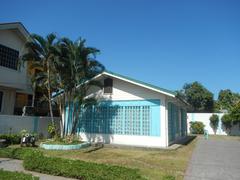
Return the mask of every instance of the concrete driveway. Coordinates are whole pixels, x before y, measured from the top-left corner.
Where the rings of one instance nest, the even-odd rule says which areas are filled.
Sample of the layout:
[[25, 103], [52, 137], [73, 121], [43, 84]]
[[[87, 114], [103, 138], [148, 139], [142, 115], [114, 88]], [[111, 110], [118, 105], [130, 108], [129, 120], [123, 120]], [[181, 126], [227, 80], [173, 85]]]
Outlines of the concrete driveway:
[[212, 139], [207, 140], [200, 138], [197, 143], [196, 147], [194, 151], [185, 176], [185, 180], [240, 180], [240, 140], [234, 140], [226, 139], [222, 140]]

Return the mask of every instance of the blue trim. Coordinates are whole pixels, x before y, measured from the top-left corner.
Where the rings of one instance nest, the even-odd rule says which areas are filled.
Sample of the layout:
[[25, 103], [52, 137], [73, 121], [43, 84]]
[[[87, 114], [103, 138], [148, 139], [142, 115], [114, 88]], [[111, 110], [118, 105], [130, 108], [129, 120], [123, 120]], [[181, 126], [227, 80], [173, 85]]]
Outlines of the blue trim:
[[37, 133], [38, 131], [38, 126], [39, 122], [38, 124], [39, 120], [39, 117], [35, 116], [34, 119], [34, 123], [33, 132]]
[[161, 130], [160, 123], [161, 119], [160, 118], [160, 106], [152, 106], [151, 109], [151, 128], [150, 135], [153, 136], [160, 136], [160, 128]]

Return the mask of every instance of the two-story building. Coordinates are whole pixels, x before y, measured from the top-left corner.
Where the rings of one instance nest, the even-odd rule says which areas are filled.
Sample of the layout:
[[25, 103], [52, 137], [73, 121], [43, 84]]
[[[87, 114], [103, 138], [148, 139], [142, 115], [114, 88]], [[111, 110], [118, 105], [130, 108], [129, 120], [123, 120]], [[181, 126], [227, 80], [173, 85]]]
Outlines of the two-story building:
[[26, 53], [25, 44], [29, 37], [30, 39], [30, 34], [22, 24], [18, 22], [12, 23], [6, 23], [0, 24], [0, 114], [6, 114], [10, 115], [15, 114], [22, 114], [22, 108], [27, 105], [31, 105], [32, 99], [32, 93], [33, 95], [30, 79], [28, 76], [27, 65], [21, 66], [21, 68], [18, 68], [19, 64], [19, 57], [25, 53]]

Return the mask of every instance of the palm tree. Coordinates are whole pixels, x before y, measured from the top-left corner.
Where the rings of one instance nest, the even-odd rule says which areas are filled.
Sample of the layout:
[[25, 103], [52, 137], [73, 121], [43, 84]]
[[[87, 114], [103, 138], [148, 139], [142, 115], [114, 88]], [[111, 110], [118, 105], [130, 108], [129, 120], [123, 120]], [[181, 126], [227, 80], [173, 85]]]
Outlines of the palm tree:
[[28, 41], [25, 45], [25, 46], [28, 50], [28, 52], [22, 56], [22, 61], [24, 62], [29, 60], [32, 64], [31, 68], [35, 68], [37, 67], [42, 70], [38, 74], [37, 72], [37, 77], [35, 77], [37, 80], [38, 84], [45, 88], [47, 92], [46, 96], [48, 101], [49, 107], [49, 112], [51, 117], [52, 125], [54, 125], [53, 113], [52, 106], [52, 92], [57, 88], [53, 86], [55, 85], [54, 73], [56, 73], [53, 64], [54, 66], [54, 60], [57, 56], [59, 51], [58, 50], [56, 45], [57, 39], [55, 34], [51, 33], [44, 38], [40, 36], [35, 34], [31, 35], [31, 40]]
[[[91, 86], [103, 86], [98, 82], [91, 79], [95, 76], [100, 73], [104, 70], [104, 66], [95, 59], [97, 54], [100, 52], [98, 49], [90, 47], [86, 47], [85, 44], [86, 41], [84, 39], [80, 39], [74, 42], [66, 38], [64, 38], [59, 41], [58, 45], [60, 49], [61, 55], [59, 55], [55, 65], [57, 71], [58, 77], [58, 82], [60, 89], [65, 92], [59, 97], [61, 102], [61, 110], [63, 111], [62, 107], [66, 105], [68, 106], [68, 118], [72, 118], [73, 124], [70, 132], [65, 132], [65, 135], [69, 133], [74, 134], [76, 131], [76, 127], [79, 120], [79, 114], [83, 108], [96, 103], [96, 99], [94, 97], [90, 98], [86, 98], [87, 92]], [[72, 111], [70, 111], [70, 106], [72, 107]]]

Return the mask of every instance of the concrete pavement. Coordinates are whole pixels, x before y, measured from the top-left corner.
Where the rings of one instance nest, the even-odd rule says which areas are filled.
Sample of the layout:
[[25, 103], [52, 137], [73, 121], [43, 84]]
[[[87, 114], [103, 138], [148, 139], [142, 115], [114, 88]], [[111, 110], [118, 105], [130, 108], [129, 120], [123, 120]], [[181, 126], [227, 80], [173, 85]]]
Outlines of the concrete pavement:
[[226, 139], [222, 140], [210, 139], [206, 140], [201, 137], [198, 141], [187, 170], [185, 176], [185, 180], [240, 180], [240, 141], [236, 140], [228, 140]]

